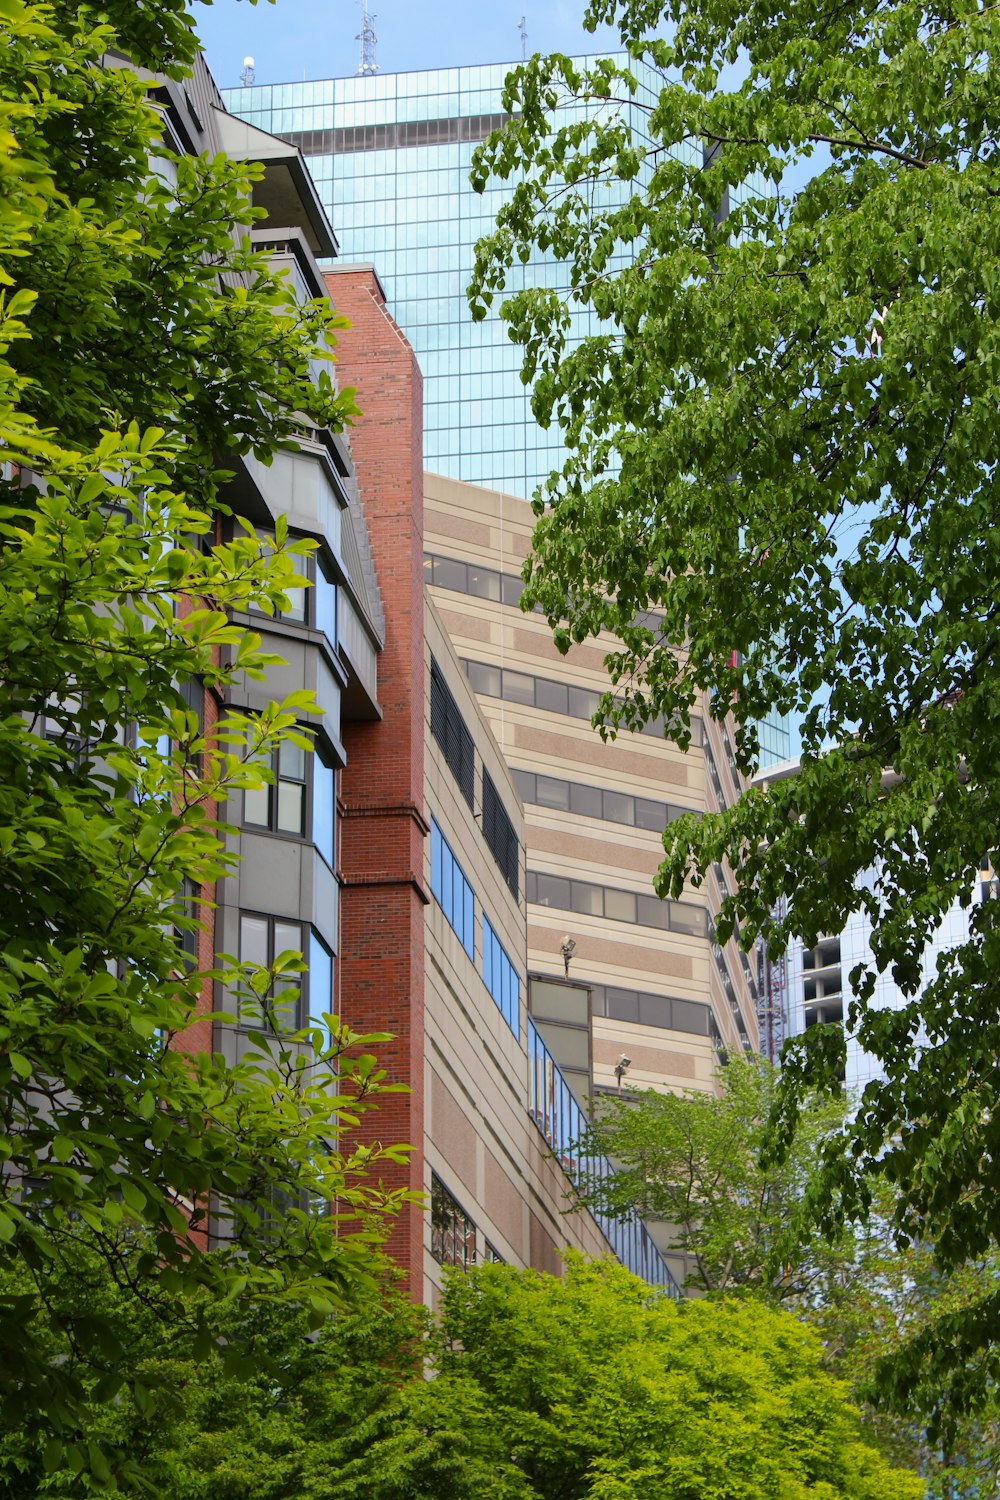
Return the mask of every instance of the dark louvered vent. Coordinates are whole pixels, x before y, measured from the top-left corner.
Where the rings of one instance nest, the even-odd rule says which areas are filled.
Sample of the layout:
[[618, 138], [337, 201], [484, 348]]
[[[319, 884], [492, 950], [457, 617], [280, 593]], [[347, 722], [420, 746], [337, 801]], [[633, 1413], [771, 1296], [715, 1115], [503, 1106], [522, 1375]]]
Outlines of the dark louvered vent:
[[488, 774], [484, 769], [482, 781], [482, 823], [484, 838], [500, 869], [504, 879], [515, 899], [519, 898], [519, 845], [516, 831]]
[[474, 754], [472, 737], [459, 710], [458, 706], [437, 664], [431, 659], [431, 731], [445, 758], [469, 807], [473, 807], [474, 787]]

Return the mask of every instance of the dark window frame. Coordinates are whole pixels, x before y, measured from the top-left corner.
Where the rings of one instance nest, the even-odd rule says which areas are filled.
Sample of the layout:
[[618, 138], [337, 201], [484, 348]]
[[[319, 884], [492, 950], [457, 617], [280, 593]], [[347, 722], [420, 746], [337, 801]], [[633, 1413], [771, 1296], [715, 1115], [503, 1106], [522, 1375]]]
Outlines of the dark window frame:
[[482, 773], [482, 813], [481, 824], [483, 837], [514, 900], [519, 902], [520, 884], [519, 879], [520, 857], [520, 843], [515, 826], [491, 777], [484, 766]]
[[[333, 650], [337, 650], [337, 637], [339, 626], [339, 606], [340, 582], [335, 569], [326, 559], [320, 546], [308, 553], [294, 556], [295, 571], [307, 579], [309, 586], [290, 590], [289, 595], [293, 602], [292, 609], [271, 614], [251, 603], [246, 604], [246, 613], [257, 618], [308, 629], [323, 635]], [[333, 637], [321, 626], [318, 619], [319, 575], [333, 592]], [[289, 532], [289, 541], [307, 540], [319, 541], [311, 532]], [[273, 542], [273, 536], [261, 528], [256, 534], [261, 542]], [[301, 594], [301, 615], [296, 611], [295, 598]]]
[[466, 803], [472, 810], [474, 803], [475, 767], [474, 741], [459, 708], [457, 701], [436, 661], [432, 656], [430, 670], [430, 724], [432, 736], [438, 745]]
[[437, 1173], [432, 1171], [431, 1186], [431, 1255], [440, 1264], [466, 1270], [477, 1262], [477, 1226]]
[[[272, 747], [270, 754], [270, 768], [273, 780], [255, 791], [244, 791], [240, 825], [246, 831], [307, 844], [315, 850], [333, 872], [336, 868], [338, 837], [336, 806], [336, 775], [339, 768], [336, 757], [328, 751], [318, 736], [313, 738], [313, 750], [302, 750], [304, 765], [304, 779], [281, 775], [280, 763], [283, 741]], [[315, 766], [317, 758], [333, 778], [332, 794], [332, 864], [316, 840], [316, 785]], [[299, 832], [279, 826], [281, 782], [303, 787], [301, 826]], [[247, 801], [250, 797], [267, 794], [267, 822], [247, 816]]]
[[[307, 963], [308, 944], [306, 938], [310, 931], [310, 923], [297, 919], [292, 919], [241, 907], [238, 912], [239, 930], [239, 968], [250, 967], [250, 960], [243, 956], [243, 919], [267, 923], [266, 957], [268, 966], [272, 965], [279, 952], [289, 951], [285, 948], [276, 949], [275, 928], [279, 925], [298, 929], [299, 941], [297, 945], [288, 945], [303, 954], [303, 961]], [[304, 1017], [308, 1016], [308, 968], [293, 975], [288, 988], [298, 988], [299, 994], [295, 1006], [295, 1014], [287, 1022], [282, 1015], [283, 1007], [278, 997], [281, 991], [268, 997], [268, 1003], [277, 1021], [293, 1030], [301, 1029]], [[251, 1002], [248, 982], [244, 980], [241, 993], [237, 998], [237, 1025], [240, 1030], [258, 1032], [268, 1030], [262, 1001], [256, 1001], [260, 1008], [260, 1018], [251, 1017], [246, 1011]]]

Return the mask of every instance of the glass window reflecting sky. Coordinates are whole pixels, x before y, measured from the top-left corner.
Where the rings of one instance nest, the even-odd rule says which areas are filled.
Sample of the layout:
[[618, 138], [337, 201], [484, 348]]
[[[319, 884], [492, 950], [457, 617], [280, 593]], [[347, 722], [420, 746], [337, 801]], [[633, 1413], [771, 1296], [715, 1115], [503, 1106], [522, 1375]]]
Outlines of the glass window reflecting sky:
[[[468, 182], [473, 150], [501, 109], [500, 97], [507, 64], [231, 89], [224, 94], [229, 109], [269, 132], [295, 138], [308, 131], [313, 137], [299, 140], [339, 239], [343, 261], [373, 261], [386, 288], [391, 311], [413, 345], [425, 376], [425, 465], [429, 470], [527, 497], [564, 458], [559, 430], [542, 430], [532, 418], [528, 393], [520, 380], [520, 350], [509, 341], [496, 315], [476, 325], [471, 321], [465, 297], [477, 240], [489, 231], [510, 190], [506, 184], [476, 196]], [[538, 256], [511, 275], [511, 285], [564, 285], [566, 271]], [[574, 333], [581, 337], [597, 328], [589, 310], [574, 312]], [[628, 104], [623, 109], [637, 135], [644, 136], [644, 110]], [[642, 90], [651, 101], [654, 74]]]

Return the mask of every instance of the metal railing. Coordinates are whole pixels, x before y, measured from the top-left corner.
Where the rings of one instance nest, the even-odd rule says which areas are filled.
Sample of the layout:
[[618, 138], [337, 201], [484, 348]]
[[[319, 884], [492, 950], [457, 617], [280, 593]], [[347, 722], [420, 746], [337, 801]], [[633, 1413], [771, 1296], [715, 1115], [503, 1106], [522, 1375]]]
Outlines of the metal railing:
[[[615, 1176], [610, 1162], [602, 1155], [581, 1150], [578, 1144], [585, 1136], [589, 1122], [529, 1016], [527, 1026], [529, 1113], [555, 1159], [572, 1183], [581, 1184]], [[613, 1218], [591, 1209], [592, 1215], [618, 1259], [628, 1270], [679, 1300], [680, 1289], [642, 1220], [634, 1211], [624, 1220]]]

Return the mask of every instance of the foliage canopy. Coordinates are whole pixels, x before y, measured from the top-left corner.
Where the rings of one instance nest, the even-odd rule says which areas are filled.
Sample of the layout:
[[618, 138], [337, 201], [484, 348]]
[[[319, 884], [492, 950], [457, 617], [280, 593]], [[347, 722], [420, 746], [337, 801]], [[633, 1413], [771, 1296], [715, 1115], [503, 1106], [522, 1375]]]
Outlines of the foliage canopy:
[[[270, 1018], [254, 1060], [232, 1066], [186, 1043], [209, 982], [246, 983], [238, 971], [204, 974], [181, 961], [180, 934], [199, 932], [212, 884], [228, 866], [217, 817], [227, 792], [262, 784], [261, 758], [312, 709], [304, 694], [251, 719], [222, 709], [225, 686], [242, 672], [261, 679], [269, 662], [258, 637], [230, 624], [228, 610], [254, 605], [273, 614], [299, 579], [283, 523], [266, 556], [249, 523], [222, 528], [226, 460], [247, 452], [266, 462], [303, 424], [343, 426], [354, 410], [350, 392], [309, 376], [337, 322], [326, 302], [303, 303], [249, 246], [251, 171], [222, 157], [171, 158], [138, 68], [182, 70], [195, 54], [187, 8], [177, 0], [85, 6], [0, 1], [0, 688], [0, 1257], [25, 1276], [0, 1305], [0, 1386], [5, 1422], [50, 1433], [52, 1461], [100, 1475], [107, 1463], [77, 1442], [79, 1408], [96, 1377], [106, 1401], [134, 1380], [122, 1324], [85, 1305], [60, 1322], [58, 1293], [83, 1237], [128, 1291], [169, 1316], [187, 1287], [207, 1284], [218, 1297], [285, 1299], [321, 1315], [375, 1283], [380, 1217], [396, 1205], [376, 1179], [382, 1151], [341, 1148], [338, 1135], [383, 1083], [366, 1039], [319, 1015], [297, 1039], [282, 1033], [268, 995], [303, 966], [291, 953], [248, 981]], [[218, 722], [200, 725], [186, 689], [204, 684], [219, 695]], [[230, 1243], [220, 1254], [201, 1254], [210, 1196]], [[333, 1217], [307, 1208], [337, 1202]]]
[[685, 1253], [689, 1270], [687, 1286], [696, 1292], [750, 1296], [787, 1309], [820, 1332], [824, 1367], [847, 1381], [862, 1408], [866, 1432], [893, 1462], [918, 1470], [928, 1483], [928, 1496], [948, 1500], [956, 1494], [993, 1492], [998, 1478], [997, 1397], [988, 1387], [980, 1410], [950, 1423], [946, 1440], [941, 1440], [941, 1390], [933, 1380], [916, 1379], [901, 1409], [893, 1409], [893, 1377], [901, 1360], [920, 1368], [919, 1350], [946, 1336], [952, 1321], [998, 1289], [997, 1261], [971, 1262], [943, 1277], [935, 1266], [933, 1244], [897, 1248], [891, 1228], [891, 1193], [883, 1188], [867, 1222], [852, 1226], [830, 1245], [806, 1213], [807, 1195], [826, 1135], [843, 1127], [847, 1101], [812, 1101], [801, 1113], [784, 1159], [763, 1161], [779, 1076], [763, 1059], [731, 1057], [721, 1075], [721, 1092], [680, 1095], [645, 1090], [627, 1099], [602, 1099], [587, 1146], [615, 1158], [616, 1176], [587, 1183], [581, 1200], [602, 1213], [623, 1214], [633, 1208], [670, 1226], [672, 1249]]
[[[924, 1491], [914, 1475], [890, 1468], [862, 1439], [843, 1384], [821, 1371], [817, 1336], [787, 1315], [751, 1302], [676, 1302], [650, 1297], [649, 1288], [612, 1263], [591, 1266], [573, 1259], [563, 1280], [495, 1265], [448, 1278], [437, 1327], [403, 1301], [335, 1317], [307, 1341], [305, 1320], [287, 1310], [215, 1308], [212, 1320], [253, 1358], [222, 1373], [194, 1362], [178, 1338], [165, 1341], [152, 1320], [129, 1313], [145, 1396], [85, 1413], [85, 1431], [128, 1455], [121, 1479], [145, 1484], [164, 1500], [356, 1500], [462, 1500], [477, 1494], [504, 1500], [622, 1500], [640, 1493], [661, 1500], [786, 1497], [790, 1500], [916, 1500]], [[46, 1480], [37, 1453], [0, 1443], [0, 1495], [9, 1500], [43, 1492], [59, 1500], [81, 1493], [78, 1478], [56, 1469]], [[423, 1379], [423, 1356], [430, 1358], [436, 1378]], [[114, 1289], [104, 1288], [105, 1305], [116, 1308]]]
[[688, 1257], [690, 1287], [702, 1293], [753, 1292], [775, 1302], [804, 1303], [821, 1296], [824, 1280], [852, 1263], [854, 1240], [849, 1234], [832, 1250], [815, 1233], [809, 1234], [804, 1212], [807, 1190], [819, 1163], [825, 1137], [844, 1125], [844, 1103], [813, 1101], [803, 1113], [787, 1154], [781, 1162], [760, 1163], [770, 1137], [769, 1122], [778, 1087], [778, 1075], [763, 1059], [731, 1055], [720, 1073], [720, 1092], [694, 1091], [684, 1095], [647, 1090], [626, 1098], [600, 1098], [586, 1148], [614, 1159], [615, 1174], [583, 1183], [581, 1200], [599, 1212], [625, 1215], [632, 1209], [672, 1226], [671, 1248]]
[[[537, 418], [563, 428], [569, 456], [544, 489], [524, 605], [541, 604], [561, 646], [610, 628], [624, 643], [607, 661], [615, 693], [603, 703], [606, 733], [662, 713], [684, 743], [692, 706], [707, 691], [713, 714], [734, 713], [742, 768], [757, 767], [757, 723], [773, 711], [802, 719], [801, 772], [754, 788], [731, 811], [670, 824], [657, 888], [673, 896], [723, 858], [740, 872], [739, 890], [724, 902], [717, 935], [763, 936], [778, 951], [794, 931], [810, 946], [860, 906], [873, 921], [873, 962], [857, 966], [851, 1025], [886, 1077], [868, 1088], [844, 1141], [830, 1143], [814, 1206], [830, 1231], [869, 1203], [878, 1176], [895, 1186], [894, 1229], [902, 1241], [930, 1240], [943, 1268], [992, 1253], [1000, 1210], [997, 1058], [1000, 1053], [1000, 905], [976, 904], [967, 941], [945, 957], [920, 995], [925, 943], [954, 904], [969, 905], [1000, 814], [996, 645], [1000, 543], [995, 438], [1000, 385], [1000, 172], [993, 87], [1000, 48], [1000, 15], [990, 6], [891, 0], [874, 5], [738, 0], [591, 0], [586, 24], [615, 23], [632, 58], [581, 69], [566, 57], [535, 58], [509, 75], [504, 103], [513, 120], [477, 153], [473, 182], [519, 175], [512, 200], [479, 248], [470, 299], [481, 317], [514, 264], [542, 248], [564, 265], [568, 287], [519, 291], [500, 310], [523, 353]], [[933, 1380], [952, 1370], [959, 1405], [1000, 1374], [1000, 1300], [988, 1295], [928, 1357]], [[836, 1078], [845, 1045], [839, 1028], [817, 1028], [786, 1059], [786, 1132], [811, 1084]], [[910, 1000], [898, 1013], [870, 1005], [878, 972], [888, 970]], [[592, 313], [597, 331], [577, 345], [570, 340], [573, 305]]]

